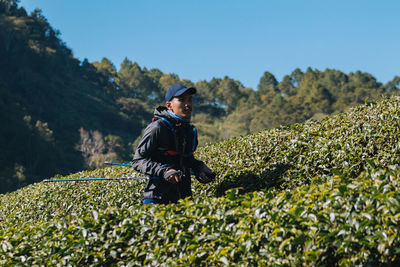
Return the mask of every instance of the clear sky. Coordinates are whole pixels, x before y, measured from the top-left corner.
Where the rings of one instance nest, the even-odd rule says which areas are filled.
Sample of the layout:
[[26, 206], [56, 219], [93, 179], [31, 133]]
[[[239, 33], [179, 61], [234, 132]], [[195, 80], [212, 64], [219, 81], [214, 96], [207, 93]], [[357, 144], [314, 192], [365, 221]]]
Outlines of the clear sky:
[[297, 67], [304, 71], [309, 67], [323, 71], [327, 68], [337, 69], [347, 73], [359, 70], [370, 73], [379, 81], [385, 83], [400, 73], [400, 0], [216, 0], [41, 0], [21, 0], [20, 3], [29, 13], [36, 8], [42, 9], [44, 15], [53, 27], [61, 32], [61, 38], [80, 60], [86, 58], [91, 62], [107, 57], [118, 68], [125, 57], [136, 62], [142, 67], [157, 68], [166, 73], [173, 73], [194, 82], [227, 76], [240, 81], [246, 87], [256, 88], [263, 73], [268, 70], [280, 81], [284, 75], [290, 74]]

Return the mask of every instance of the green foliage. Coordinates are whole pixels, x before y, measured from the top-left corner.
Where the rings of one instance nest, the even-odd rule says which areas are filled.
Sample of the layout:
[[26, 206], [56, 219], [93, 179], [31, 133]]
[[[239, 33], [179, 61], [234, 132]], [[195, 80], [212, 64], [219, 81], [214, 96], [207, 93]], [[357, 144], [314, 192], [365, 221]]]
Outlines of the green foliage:
[[[304, 73], [299, 69], [294, 70], [291, 75], [286, 75], [279, 83], [271, 73], [265, 72], [261, 78], [256, 94], [256, 98], [249, 96], [247, 101], [240, 102], [234, 110], [230, 110], [228, 117], [233, 113], [241, 114], [250, 112], [251, 116], [245, 120], [241, 120], [234, 124], [230, 121], [225, 123], [221, 128], [222, 130], [221, 134], [231, 133], [235, 134], [237, 125], [245, 123], [249, 127], [240, 127], [247, 130], [245, 134], [259, 131], [263, 129], [273, 128], [282, 125], [288, 125], [305, 121], [311, 118], [323, 118], [328, 115], [340, 113], [350, 107], [362, 104], [368, 99], [371, 100], [380, 98], [384, 94], [388, 95], [398, 93], [398, 80], [394, 79], [386, 85], [382, 85], [370, 74], [358, 71], [354, 73], [346, 74], [338, 70], [328, 69], [324, 71], [314, 70], [310, 68]], [[236, 135], [228, 135], [232, 137]]]
[[264, 131], [247, 136], [233, 138], [226, 141], [202, 147], [197, 153], [200, 159], [206, 160], [210, 166], [218, 172], [220, 178], [218, 186], [212, 189], [221, 192], [232, 187], [241, 186], [248, 190], [255, 190], [271, 186], [278, 186], [284, 188], [292, 188], [299, 184], [312, 182], [311, 178], [318, 177], [322, 180], [337, 174], [352, 177], [356, 177], [364, 170], [367, 160], [376, 160], [377, 167], [386, 168], [400, 160], [400, 127], [399, 123], [400, 111], [398, 107], [399, 103], [399, 97], [394, 97], [382, 101], [376, 104], [371, 103], [352, 109], [345, 113], [325, 118], [321, 121], [310, 120], [305, 123], [276, 128], [268, 131]]
[[267, 95], [271, 93], [273, 94], [276, 93], [276, 89], [278, 84], [278, 82], [274, 76], [274, 75], [268, 72], [265, 72], [261, 78], [258, 87], [258, 91], [260, 94], [261, 95]]
[[[26, 222], [19, 222], [18, 227], [6, 223], [8, 228], [0, 231], [1, 240], [0, 261], [3, 265], [25, 264], [62, 265], [115, 264], [150, 265], [184, 265], [188, 263], [215, 265], [223, 264], [256, 265], [338, 265], [343, 266], [366, 265], [380, 265], [393, 263], [400, 254], [398, 230], [400, 207], [399, 201], [400, 170], [376, 170], [365, 173], [351, 182], [335, 175], [330, 181], [317, 186], [303, 186], [291, 191], [283, 191], [255, 192], [242, 195], [236, 190], [229, 191], [224, 198], [195, 199], [194, 201], [183, 201], [179, 205], [157, 206], [150, 205], [145, 207], [128, 203], [114, 203], [105, 209], [89, 209], [79, 216], [68, 213], [61, 218], [34, 224]], [[90, 204], [98, 193], [87, 189], [86, 196], [79, 202]], [[121, 191], [121, 195], [128, 191]]]
[[[0, 195], [0, 265], [163, 265], [196, 265], [337, 266], [394, 266], [400, 263], [400, 240], [398, 232], [400, 221], [400, 152], [399, 97], [393, 97], [377, 103], [371, 103], [325, 119], [273, 129], [204, 146], [196, 154], [218, 173], [217, 183], [204, 185], [194, 182], [195, 195], [193, 200], [185, 200], [173, 205], [140, 205], [140, 195], [145, 183], [138, 181], [36, 183], [12, 193]], [[140, 175], [125, 167], [110, 167], [88, 172], [81, 172], [65, 177], [108, 177]]]
[[[0, 84], [0, 121], [2, 125], [0, 129], [0, 146], [2, 153], [0, 157], [0, 169], [1, 193], [11, 191], [57, 173], [66, 174], [80, 170], [85, 166], [83, 157], [75, 148], [80, 139], [79, 129], [98, 130], [105, 136], [111, 135], [121, 137], [125, 146], [140, 134], [142, 125], [139, 120], [128, 116], [119, 110], [116, 93], [116, 88], [113, 78], [116, 74], [111, 63], [103, 59], [97, 69], [85, 59], [82, 63], [72, 57], [72, 53], [58, 37], [59, 33], [52, 28], [40, 11], [36, 9], [29, 17], [23, 8], [17, 8], [17, 1], [2, 1], [0, 8]], [[129, 159], [131, 152], [127, 153], [119, 151], [117, 158]]]
[[[289, 125], [305, 121], [311, 118], [321, 119], [331, 114], [337, 114], [352, 106], [363, 104], [366, 99], [372, 100], [384, 95], [399, 94], [399, 76], [383, 86], [370, 74], [359, 71], [347, 74], [337, 70], [328, 69], [321, 71], [309, 68], [304, 72], [297, 68], [280, 82], [269, 72], [264, 73], [256, 90], [247, 88], [238, 81], [226, 76], [205, 81], [192, 82], [170, 73], [164, 73], [158, 69], [148, 69], [126, 58], [118, 70], [107, 57], [92, 63], [85, 59], [81, 62], [73, 56], [72, 52], [59, 37], [60, 33], [52, 28], [39, 9], [28, 15], [23, 7], [18, 7], [18, 0], [1, 0], [0, 5], [0, 92], [0, 124], [5, 126], [0, 128], [0, 172], [1, 192], [11, 191], [57, 173], [64, 175], [87, 168], [97, 167], [104, 160], [130, 160], [143, 129], [151, 120], [154, 108], [164, 104], [164, 94], [170, 85], [177, 82], [196, 87], [199, 91], [194, 98], [194, 116], [193, 121], [198, 128], [200, 146], [235, 137], [241, 136], [282, 125]], [[79, 129], [99, 134], [106, 147], [88, 155], [82, 147], [82, 136]]]
[[[369, 103], [335, 116], [348, 108], [385, 95], [398, 94], [400, 80], [397, 76], [385, 85], [380, 84], [372, 75], [359, 71], [347, 74], [334, 70], [297, 69], [278, 82], [271, 73], [265, 72], [256, 91], [244, 87], [240, 82], [227, 77], [194, 83], [156, 69], [141, 68], [138, 63], [125, 59], [118, 71], [108, 59], [104, 58], [99, 62], [78, 61], [38, 9], [28, 15], [16, 0], [0, 0], [0, 123], [0, 167], [1, 190], [10, 190], [31, 184], [14, 192], [0, 195], [0, 265], [8, 266], [21, 265], [188, 265], [257, 265], [394, 266], [399, 264], [400, 183], [400, 150], [399, 97], [388, 98], [378, 103]], [[75, 182], [43, 183], [37, 182], [57, 172], [62, 175], [82, 169], [85, 155], [98, 165], [108, 156], [116, 160], [129, 160], [132, 146], [143, 128], [150, 121], [153, 107], [164, 102], [163, 96], [168, 87], [177, 82], [198, 88], [199, 94], [194, 98], [196, 114], [193, 119], [199, 130], [200, 141], [203, 145], [195, 154], [219, 174], [214, 184], [203, 185], [193, 180], [194, 198], [175, 205], [141, 206], [141, 193], [144, 187], [144, 181]], [[71, 174], [65, 178], [91, 177], [125, 177], [141, 175], [125, 167], [110, 167]], [[85, 129], [93, 145], [76, 148], [82, 140], [78, 129]], [[309, 118], [322, 118], [318, 122]]]

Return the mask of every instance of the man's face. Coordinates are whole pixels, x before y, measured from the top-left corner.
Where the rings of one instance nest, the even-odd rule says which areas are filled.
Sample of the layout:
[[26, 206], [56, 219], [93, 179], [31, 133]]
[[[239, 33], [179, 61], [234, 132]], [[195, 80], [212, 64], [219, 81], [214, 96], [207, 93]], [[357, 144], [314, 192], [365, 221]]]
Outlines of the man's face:
[[171, 111], [180, 116], [184, 118], [188, 118], [191, 116], [193, 107], [192, 96], [189, 92], [185, 92], [185, 93], [177, 97], [173, 97], [170, 101], [166, 102], [166, 107]]

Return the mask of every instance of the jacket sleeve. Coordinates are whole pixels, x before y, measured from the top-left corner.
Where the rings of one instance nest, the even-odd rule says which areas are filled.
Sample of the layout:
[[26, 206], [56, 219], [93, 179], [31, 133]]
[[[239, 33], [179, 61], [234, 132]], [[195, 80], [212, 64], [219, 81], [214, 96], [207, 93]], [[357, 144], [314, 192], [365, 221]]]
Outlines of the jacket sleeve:
[[135, 170], [147, 175], [159, 177], [163, 177], [165, 172], [173, 166], [157, 162], [151, 159], [151, 156], [158, 147], [159, 141], [161, 134], [161, 127], [156, 123], [151, 123], [145, 130], [143, 135], [136, 149], [132, 164]]
[[187, 159], [188, 164], [189, 166], [193, 171], [196, 175], [197, 175], [200, 169], [200, 168], [204, 163], [205, 162], [195, 159], [195, 158], [192, 153], [192, 155], [190, 155]]

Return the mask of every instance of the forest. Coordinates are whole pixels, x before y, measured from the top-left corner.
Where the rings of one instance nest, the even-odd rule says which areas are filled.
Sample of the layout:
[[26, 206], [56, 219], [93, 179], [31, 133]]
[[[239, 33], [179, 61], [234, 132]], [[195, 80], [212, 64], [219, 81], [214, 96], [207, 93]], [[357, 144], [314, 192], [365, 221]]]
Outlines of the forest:
[[195, 104], [193, 122], [199, 133], [200, 146], [237, 136], [241, 136], [280, 126], [303, 122], [310, 119], [319, 120], [329, 115], [341, 113], [351, 107], [386, 96], [398, 94], [400, 87], [400, 77], [396, 76], [385, 84], [380, 82], [372, 75], [361, 70], [348, 73], [333, 69], [321, 70], [310, 68], [304, 70], [296, 69], [278, 81], [272, 73], [265, 71], [256, 88], [248, 88], [239, 81], [227, 76], [194, 82], [184, 79], [173, 73], [164, 73], [159, 69], [149, 69], [126, 57], [118, 68], [107, 57], [95, 62], [75, 58], [72, 52], [60, 38], [60, 33], [51, 26], [40, 10], [35, 10], [30, 14], [15, 0], [0, 0], [0, 152], [0, 193], [9, 192], [58, 174], [65, 175], [78, 171], [94, 169], [102, 165], [105, 160], [111, 161], [130, 162], [142, 130], [151, 120], [154, 108], [163, 104], [163, 97], [168, 87], [177, 82], [196, 87], [198, 92], [194, 99]]

